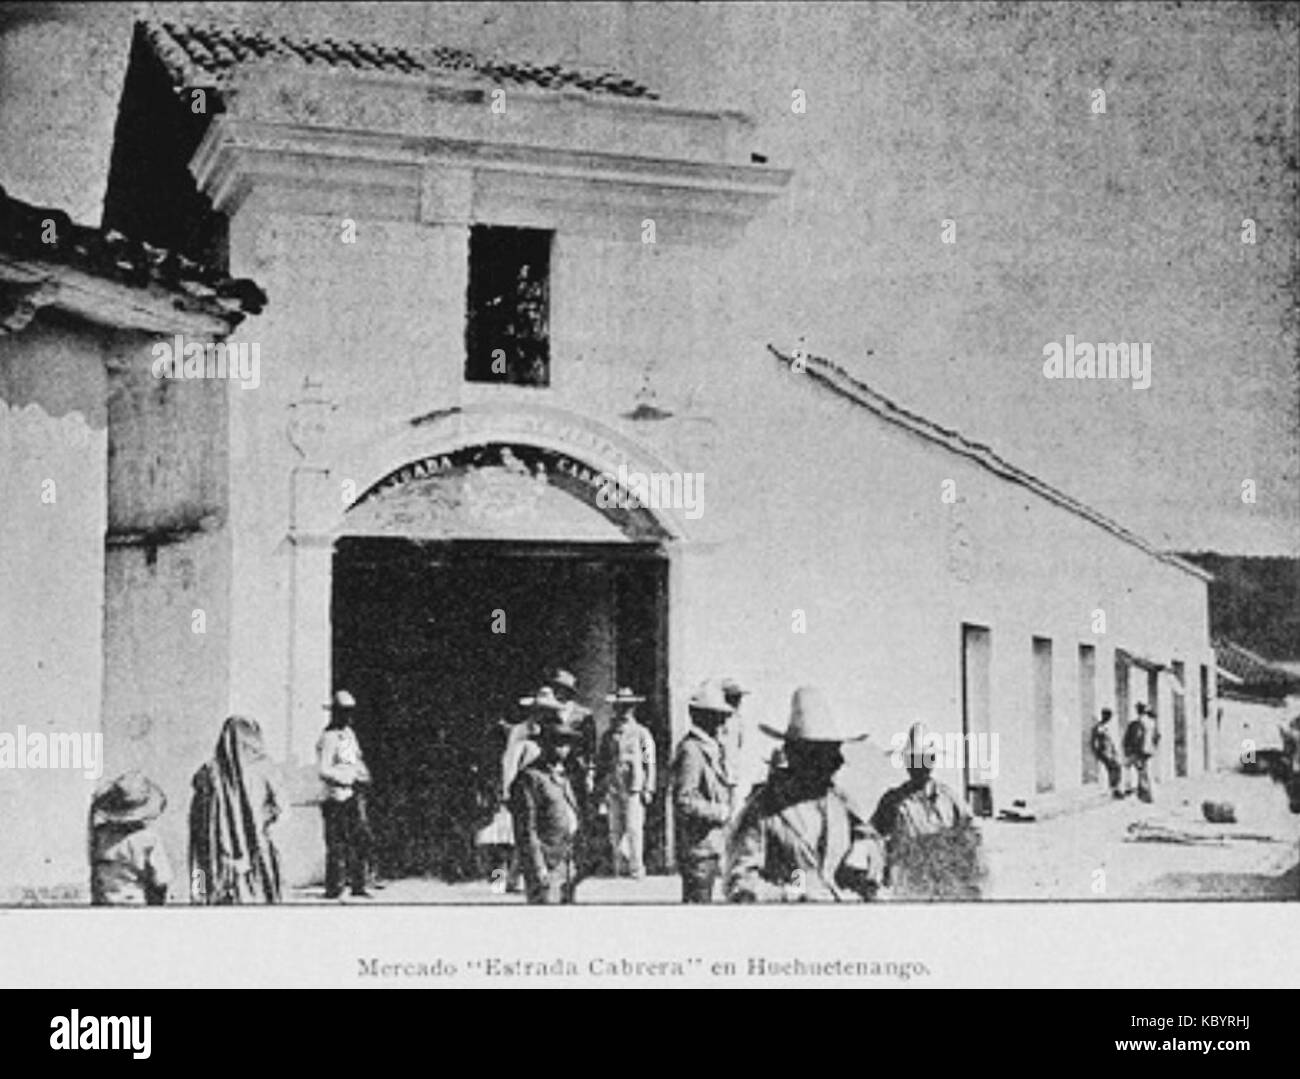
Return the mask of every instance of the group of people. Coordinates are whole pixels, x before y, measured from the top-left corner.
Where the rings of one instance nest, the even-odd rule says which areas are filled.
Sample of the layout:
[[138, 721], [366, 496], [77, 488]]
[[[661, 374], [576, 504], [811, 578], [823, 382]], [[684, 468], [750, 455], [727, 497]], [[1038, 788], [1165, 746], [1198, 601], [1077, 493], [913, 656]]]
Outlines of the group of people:
[[[189, 899], [194, 904], [279, 903], [282, 897], [280, 859], [271, 829], [285, 814], [287, 804], [266, 753], [258, 721], [238, 714], [224, 721], [213, 755], [193, 776], [189, 821]], [[90, 808], [89, 841], [92, 905], [157, 905], [165, 903], [174, 884], [172, 868], [155, 825], [168, 804], [163, 790], [137, 770], [112, 780], [94, 794]], [[369, 828], [364, 797], [370, 778], [350, 719], [356, 702], [347, 691], [338, 691], [327, 707], [332, 715], [317, 745], [326, 851], [326, 898], [340, 898], [345, 881], [355, 897], [369, 897], [368, 887], [379, 886], [371, 877]]]
[[509, 890], [525, 890], [530, 902], [570, 902], [578, 882], [595, 861], [591, 834], [594, 820], [604, 817], [613, 872], [639, 879], [645, 876], [644, 849], [645, 814], [657, 787], [656, 745], [650, 731], [636, 719], [635, 711], [646, 699], [626, 686], [604, 697], [612, 712], [610, 725], [597, 740], [591, 710], [577, 702], [577, 679], [570, 671], [560, 669], [533, 695], [520, 699], [525, 717], [510, 727], [501, 763], [501, 796], [504, 819], [493, 838], [511, 850], [506, 877]]
[[[230, 716], [223, 725], [212, 758], [194, 774], [189, 819], [189, 895], [191, 902], [204, 904], [275, 903], [281, 900], [281, 875], [278, 853], [269, 830], [284, 813], [285, 803], [266, 754], [259, 724], [246, 716]], [[168, 804], [163, 790], [139, 771], [129, 772], [104, 785], [91, 800], [89, 827], [92, 905], [159, 905], [165, 903], [174, 882], [172, 869], [155, 824]]]
[[1111, 709], [1102, 709], [1091, 733], [1091, 750], [1106, 771], [1112, 798], [1122, 799], [1135, 793], [1142, 802], [1151, 803], [1154, 798], [1150, 762], [1160, 743], [1160, 733], [1155, 710], [1144, 703], [1137, 703], [1135, 717], [1125, 726], [1118, 748], [1114, 735], [1113, 713]]
[[[912, 726], [905, 751], [907, 780], [883, 794], [870, 814], [836, 780], [845, 764], [844, 746], [867, 737], [846, 731], [819, 690], [808, 686], [795, 690], [784, 731], [761, 724], [758, 728], [778, 742], [766, 781], [756, 786], [739, 808], [736, 804], [734, 780], [725, 765], [718, 734], [736, 713], [737, 700], [728, 698], [721, 683], [705, 682], [687, 702], [692, 725], [678, 746], [672, 772], [677, 854], [684, 903], [712, 903], [720, 882], [726, 899], [733, 902], [870, 901], [884, 888], [906, 895], [970, 897], [979, 885], [979, 836], [965, 802], [932, 776], [934, 762], [922, 723]], [[936, 842], [963, 852], [957, 859], [956, 887], [925, 880], [915, 870], [935, 862]]]
[[[964, 801], [934, 778], [923, 726], [912, 728], [906, 750], [907, 778], [865, 812], [837, 781], [847, 744], [866, 736], [846, 732], [817, 688], [796, 689], [785, 730], [759, 725], [775, 742], [768, 777], [742, 801], [738, 795], [739, 713], [747, 691], [734, 680], [710, 680], [700, 685], [687, 701], [691, 724], [673, 753], [668, 785], [683, 903], [710, 903], [719, 894], [734, 902], [871, 900], [885, 887], [898, 894], [970, 897], [971, 891], [945, 890], [926, 877], [926, 867], [946, 859], [942, 844], [961, 852], [958, 876], [977, 887], [978, 833]], [[654, 736], [635, 714], [646, 698], [625, 686], [606, 696], [611, 722], [597, 739], [593, 713], [577, 701], [577, 680], [561, 669], [521, 704], [524, 718], [510, 728], [502, 761], [501, 793], [512, 886], [519, 885], [530, 903], [572, 903], [580, 880], [592, 870], [591, 845], [606, 842], [615, 875], [645, 876], [644, 822], [661, 786]], [[279, 856], [270, 831], [286, 810], [255, 720], [235, 715], [224, 722], [213, 757], [194, 774], [190, 817], [190, 902], [209, 904], [279, 903], [282, 889]], [[92, 901], [97, 904], [157, 904], [166, 902], [173, 875], [154, 823], [167, 805], [162, 790], [134, 771], [105, 786], [92, 801], [90, 827]], [[373, 886], [372, 840], [365, 802], [371, 778], [351, 721], [357, 702], [341, 689], [326, 706], [331, 716], [317, 746], [325, 845], [325, 897], [368, 897]]]
[[[710, 680], [699, 686], [688, 701], [691, 724], [673, 754], [670, 786], [676, 857], [684, 903], [711, 903], [719, 891], [733, 902], [871, 900], [885, 887], [916, 895], [915, 867], [933, 859], [934, 841], [953, 837], [969, 855], [958, 876], [977, 889], [978, 835], [963, 800], [932, 777], [933, 758], [925, 749], [925, 729], [918, 723], [909, 734], [906, 781], [883, 795], [871, 813], [863, 812], [835, 779], [845, 763], [842, 746], [866, 736], [845, 733], [817, 688], [796, 689], [786, 730], [759, 727], [777, 742], [769, 777], [740, 804], [737, 778], [738, 713], [747, 691], [733, 680]], [[611, 721], [588, 762], [580, 747], [590, 744], [590, 712], [577, 702], [574, 676], [561, 669], [532, 696], [521, 699], [527, 715], [512, 731], [502, 760], [503, 792], [512, 825], [514, 865], [530, 903], [571, 903], [583, 874], [580, 853], [593, 802], [604, 819], [615, 875], [644, 876], [643, 839], [645, 812], [657, 795], [654, 737], [634, 714], [644, 699], [627, 686], [604, 698], [612, 707]], [[970, 896], [970, 887], [945, 894]]]

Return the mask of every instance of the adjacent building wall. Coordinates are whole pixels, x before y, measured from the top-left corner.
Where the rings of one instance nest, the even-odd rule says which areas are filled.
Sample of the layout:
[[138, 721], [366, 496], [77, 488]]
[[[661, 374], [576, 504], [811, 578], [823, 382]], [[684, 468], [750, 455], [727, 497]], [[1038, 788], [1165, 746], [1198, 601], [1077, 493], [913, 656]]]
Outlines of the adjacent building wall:
[[[113, 348], [97, 330], [46, 310], [21, 332], [0, 338], [0, 642], [0, 736], [74, 734], [100, 737], [101, 646], [106, 502], [106, 432], [104, 354]], [[0, 768], [0, 903], [85, 901], [88, 890], [86, 851], [87, 810], [102, 759], [91, 769]]]
[[[708, 472], [709, 512], [726, 521], [727, 542], [701, 563], [690, 585], [691, 637], [686, 646], [694, 672], [737, 671], [760, 687], [747, 712], [783, 726], [790, 689], [800, 682], [822, 683], [853, 724], [885, 743], [920, 718], [939, 731], [960, 731], [960, 647], [962, 622], [991, 630], [991, 718], [1001, 741], [997, 801], [1035, 795], [1032, 638], [1052, 641], [1054, 786], [1064, 790], [1081, 785], [1078, 645], [1095, 646], [1097, 707], [1114, 707], [1113, 658], [1116, 647], [1164, 665], [1181, 658], [1190, 673], [1211, 660], [1204, 581], [1156, 559], [1063, 508], [876, 416], [773, 360], [732, 350], [733, 381], [727, 407], [718, 411], [720, 447]], [[1187, 678], [1189, 769], [1200, 771], [1199, 710], [1195, 677]], [[1160, 678], [1165, 774], [1173, 775], [1173, 732], [1167, 675]], [[1132, 702], [1146, 699], [1145, 672], [1134, 672]], [[952, 481], [956, 504], [943, 502], [944, 481]]]

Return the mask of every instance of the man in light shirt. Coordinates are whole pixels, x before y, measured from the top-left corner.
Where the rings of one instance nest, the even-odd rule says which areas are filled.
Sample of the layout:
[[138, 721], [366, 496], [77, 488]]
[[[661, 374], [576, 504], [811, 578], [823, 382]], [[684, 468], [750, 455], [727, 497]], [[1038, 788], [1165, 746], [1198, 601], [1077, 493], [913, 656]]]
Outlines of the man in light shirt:
[[596, 792], [607, 810], [614, 876], [625, 869], [632, 878], [641, 880], [645, 875], [643, 848], [645, 812], [653, 799], [656, 783], [656, 758], [654, 741], [650, 731], [636, 719], [635, 708], [646, 699], [636, 694], [628, 687], [623, 687], [604, 699], [614, 707], [611, 722], [600, 741], [596, 769]]
[[354, 897], [369, 898], [366, 881], [368, 855], [367, 828], [361, 812], [361, 791], [370, 781], [370, 775], [351, 724], [356, 701], [346, 689], [335, 693], [329, 708], [332, 716], [317, 745], [319, 774], [324, 784], [321, 806], [324, 820], [326, 859], [325, 898], [340, 898], [345, 877]]

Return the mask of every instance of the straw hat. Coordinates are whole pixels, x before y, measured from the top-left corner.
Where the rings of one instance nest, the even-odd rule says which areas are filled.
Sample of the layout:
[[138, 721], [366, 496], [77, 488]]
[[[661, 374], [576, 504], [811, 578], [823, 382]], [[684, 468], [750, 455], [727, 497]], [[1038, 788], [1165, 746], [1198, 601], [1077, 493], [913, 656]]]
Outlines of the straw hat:
[[934, 769], [937, 749], [932, 745], [928, 728], [923, 721], [915, 721], [909, 729], [907, 739], [903, 749], [904, 765], [909, 768], [917, 768]]
[[578, 690], [576, 676], [571, 672], [565, 669], [557, 669], [547, 684], [554, 689], [562, 691], [572, 696], [576, 695]]
[[356, 707], [356, 703], [355, 699], [351, 693], [344, 689], [340, 689], [333, 694], [330, 702], [322, 706], [325, 710], [342, 709], [352, 709]]
[[557, 697], [553, 688], [549, 684], [540, 688], [534, 696], [519, 698], [519, 704], [525, 707], [547, 712], [560, 713], [566, 711], [569, 707], [568, 703], [562, 701]]
[[694, 712], [714, 713], [724, 716], [729, 716], [733, 714], [734, 710], [726, 700], [721, 684], [715, 680], [710, 680], [703, 683], [697, 688], [688, 701], [688, 708]]
[[96, 823], [110, 822], [121, 823], [144, 822], [158, 817], [166, 809], [166, 798], [164, 792], [154, 783], [138, 771], [131, 771], [115, 779], [95, 796], [93, 808]]
[[814, 687], [805, 686], [795, 690], [792, 696], [790, 718], [784, 733], [760, 723], [760, 729], [771, 736], [789, 742], [822, 742], [841, 743], [858, 741], [867, 738], [866, 734], [853, 734], [845, 730], [819, 690]]
[[607, 695], [604, 698], [607, 703], [618, 704], [630, 704], [643, 703], [646, 699], [644, 696], [636, 695], [631, 688], [625, 686], [618, 689], [616, 693]]

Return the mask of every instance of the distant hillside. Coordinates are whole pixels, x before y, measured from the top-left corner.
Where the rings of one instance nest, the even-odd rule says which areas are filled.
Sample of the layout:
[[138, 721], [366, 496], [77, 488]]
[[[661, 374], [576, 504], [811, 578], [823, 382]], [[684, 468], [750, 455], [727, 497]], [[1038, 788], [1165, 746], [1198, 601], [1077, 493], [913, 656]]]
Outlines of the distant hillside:
[[1211, 635], [1225, 637], [1273, 661], [1300, 661], [1300, 559], [1248, 557], [1200, 553], [1180, 555], [1214, 574], [1216, 579], [1210, 586]]

